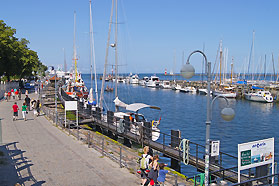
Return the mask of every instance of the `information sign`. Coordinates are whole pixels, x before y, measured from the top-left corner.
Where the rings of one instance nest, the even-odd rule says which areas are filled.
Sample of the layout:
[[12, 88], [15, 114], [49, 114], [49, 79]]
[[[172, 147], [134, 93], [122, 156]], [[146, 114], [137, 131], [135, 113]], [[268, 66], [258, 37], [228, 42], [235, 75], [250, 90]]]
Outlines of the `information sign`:
[[211, 156], [219, 156], [220, 143], [219, 139], [218, 141], [212, 141], [211, 144]]
[[272, 164], [272, 171], [274, 174], [274, 138], [268, 138], [270, 139], [266, 139], [240, 144], [238, 144], [238, 179], [240, 183], [240, 171], [243, 170], [268, 164]]
[[77, 101], [65, 101], [65, 110], [68, 111], [73, 110], [77, 110]]

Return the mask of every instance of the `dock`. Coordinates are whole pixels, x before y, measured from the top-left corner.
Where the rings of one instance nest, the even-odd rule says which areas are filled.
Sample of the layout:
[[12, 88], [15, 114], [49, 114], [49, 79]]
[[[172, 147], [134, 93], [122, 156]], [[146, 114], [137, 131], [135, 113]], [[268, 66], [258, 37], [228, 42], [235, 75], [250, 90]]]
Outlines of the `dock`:
[[[131, 126], [135, 126], [136, 124], [129, 121], [125, 121], [124, 128], [121, 128], [116, 125], [115, 122], [118, 118], [113, 117], [113, 113], [109, 110], [106, 119], [100, 109], [93, 111], [89, 109], [85, 109], [82, 104], [78, 102], [78, 107], [80, 120], [79, 125], [88, 124], [94, 126], [99, 129], [100, 132], [104, 131], [108, 131], [111, 135], [111, 137], [116, 139], [120, 137], [124, 139], [124, 142], [131, 141], [138, 144], [141, 144], [142, 146], [147, 145], [166, 156], [178, 162], [183, 161], [182, 152], [176, 147], [171, 147], [168, 143], [173, 136], [160, 132], [163, 139], [162, 143], [155, 141], [151, 141], [151, 132], [150, 123], [146, 123], [142, 126], [138, 126], [139, 128], [137, 132], [131, 132]], [[237, 163], [237, 157], [227, 154], [221, 151], [218, 159], [210, 162], [210, 170], [211, 176], [218, 177], [222, 178], [222, 179], [232, 183], [237, 183], [237, 166], [229, 167], [225, 167], [223, 162], [225, 159], [229, 159]], [[205, 167], [204, 155], [205, 150], [204, 146], [190, 141], [190, 148], [195, 150], [189, 154], [188, 165], [195, 167], [199, 171], [203, 171]], [[74, 99], [68, 96], [61, 88], [59, 92], [59, 97], [62, 104], [66, 101], [73, 101]], [[249, 176], [242, 174], [240, 180], [245, 181], [249, 180]], [[179, 137], [178, 142], [182, 141]]]

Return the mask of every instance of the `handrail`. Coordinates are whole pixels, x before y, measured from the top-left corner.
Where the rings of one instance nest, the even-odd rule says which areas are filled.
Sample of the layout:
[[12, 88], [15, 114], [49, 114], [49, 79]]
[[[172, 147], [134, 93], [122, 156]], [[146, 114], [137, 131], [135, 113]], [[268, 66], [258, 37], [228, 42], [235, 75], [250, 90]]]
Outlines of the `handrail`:
[[[279, 173], [275, 174], [274, 174], [260, 177], [248, 180], [240, 183], [232, 184], [232, 186], [243, 185], [243, 184], [248, 183], [259, 180], [266, 178], [273, 177], [277, 177], [275, 176], [279, 177]], [[269, 185], [271, 185], [270, 183]]]

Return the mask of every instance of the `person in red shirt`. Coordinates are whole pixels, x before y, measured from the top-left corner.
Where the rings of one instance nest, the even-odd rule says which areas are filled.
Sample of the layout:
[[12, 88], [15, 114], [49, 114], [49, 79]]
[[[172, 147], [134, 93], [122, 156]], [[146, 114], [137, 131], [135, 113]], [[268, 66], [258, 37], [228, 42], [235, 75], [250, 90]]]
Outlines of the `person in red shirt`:
[[18, 93], [19, 93], [17, 89], [15, 92], [15, 95], [18, 99]]
[[11, 94], [10, 90], [8, 93], [8, 100], [10, 100]]
[[17, 120], [18, 116], [18, 112], [19, 108], [17, 104], [17, 103], [16, 101], [12, 107], [14, 115], [13, 113], [13, 121]]

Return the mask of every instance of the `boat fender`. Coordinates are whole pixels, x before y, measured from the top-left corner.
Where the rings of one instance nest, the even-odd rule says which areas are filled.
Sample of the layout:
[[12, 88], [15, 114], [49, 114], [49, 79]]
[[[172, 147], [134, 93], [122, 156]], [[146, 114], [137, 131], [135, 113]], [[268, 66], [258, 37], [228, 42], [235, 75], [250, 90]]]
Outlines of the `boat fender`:
[[119, 125], [117, 129], [117, 132], [120, 133], [124, 133], [125, 127], [124, 128], [125, 123], [124, 119], [120, 119], [119, 121]]
[[189, 155], [190, 151], [189, 140], [187, 139], [182, 139], [182, 141], [181, 141], [179, 146], [179, 150], [183, 151], [182, 157], [183, 159], [183, 163], [186, 165], [190, 164], [189, 163]]

